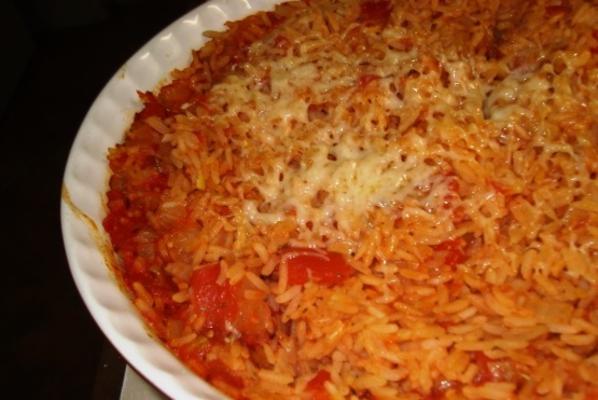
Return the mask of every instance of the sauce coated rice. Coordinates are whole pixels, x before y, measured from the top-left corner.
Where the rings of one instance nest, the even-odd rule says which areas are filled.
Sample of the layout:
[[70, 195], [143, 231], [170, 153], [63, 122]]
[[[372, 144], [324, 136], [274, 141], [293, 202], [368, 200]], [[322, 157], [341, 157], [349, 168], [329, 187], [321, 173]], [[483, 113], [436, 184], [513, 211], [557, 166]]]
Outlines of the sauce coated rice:
[[112, 173], [107, 194], [108, 213], [104, 223], [116, 255], [115, 267], [149, 327], [189, 368], [234, 399], [597, 399], [598, 391], [598, 5], [581, 1], [473, 1], [306, 0], [278, 5], [275, 10], [228, 23], [226, 32], [207, 32], [211, 40], [194, 54], [190, 66], [172, 73], [172, 82], [157, 91], [138, 94], [144, 104], [122, 141], [108, 155]]

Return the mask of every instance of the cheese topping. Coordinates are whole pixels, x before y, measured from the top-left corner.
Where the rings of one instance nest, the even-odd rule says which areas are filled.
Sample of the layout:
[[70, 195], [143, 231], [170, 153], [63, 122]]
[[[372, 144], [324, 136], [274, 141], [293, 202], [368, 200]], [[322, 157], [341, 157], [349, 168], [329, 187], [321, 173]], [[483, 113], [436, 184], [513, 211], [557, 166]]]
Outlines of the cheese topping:
[[[371, 60], [345, 56], [333, 48], [329, 41], [314, 39], [300, 44], [300, 47], [314, 46], [329, 57], [312, 57], [310, 52], [298, 55], [290, 51], [277, 60], [268, 59], [252, 66], [246, 65], [240, 74], [231, 76], [213, 88], [212, 97], [224, 110], [222, 124], [232, 124], [245, 140], [257, 143], [263, 154], [259, 166], [246, 169], [245, 180], [257, 187], [263, 200], [246, 200], [243, 207], [246, 217], [254, 223], [269, 224], [282, 220], [289, 214], [296, 215], [297, 222], [321, 234], [336, 235], [349, 234], [363, 224], [371, 208], [392, 210], [409, 198], [422, 197], [417, 188], [429, 186], [434, 175], [439, 173], [438, 166], [426, 164], [425, 159], [432, 153], [425, 137], [413, 130], [407, 132], [426, 112], [424, 104], [440, 109], [457, 101], [449, 89], [437, 84], [440, 75], [435, 72], [417, 79], [415, 70], [421, 57], [414, 51], [396, 51], [386, 48], [383, 58]], [[259, 55], [263, 45], [254, 45], [250, 52]], [[413, 80], [405, 82], [403, 77], [412, 70]], [[458, 66], [454, 66], [451, 73], [456, 77], [461, 73]], [[247, 159], [257, 156], [247, 153]]]
[[[443, 226], [447, 233], [453, 229], [445, 199], [451, 195], [442, 171], [456, 169], [463, 176], [471, 175], [471, 183], [485, 172], [471, 169], [477, 162], [474, 158], [494, 143], [501, 131], [523, 120], [532, 120], [544, 112], [550, 96], [559, 96], [560, 104], [567, 105], [571, 94], [558, 91], [558, 81], [550, 83], [547, 78], [552, 66], [547, 64], [542, 71], [516, 70], [490, 82], [482, 77], [484, 73], [500, 74], [507, 70], [464, 59], [456, 55], [444, 54], [438, 59], [413, 48], [402, 48], [383, 43], [400, 43], [407, 33], [403, 28], [391, 27], [381, 31], [382, 44], [370, 43], [375, 50], [354, 54], [341, 47], [354, 32], [348, 27], [332, 37], [303, 36], [272, 56], [272, 43], [256, 42], [249, 50], [250, 60], [211, 89], [210, 102], [221, 108], [210, 118], [219, 128], [235, 130], [231, 138], [240, 150], [242, 163], [238, 168], [244, 182], [259, 191], [259, 198], [244, 199], [242, 207], [246, 219], [254, 224], [273, 224], [293, 215], [302, 229], [300, 235], [307, 240], [324, 236], [340, 239], [356, 235], [356, 231], [367, 227], [368, 215], [373, 210], [385, 210], [391, 216], [426, 218], [426, 213], [434, 213], [435, 226]], [[460, 205], [473, 212], [480, 212], [467, 203]], [[453, 199], [449, 208], [457, 208], [459, 199]], [[488, 73], [483, 68], [495, 68]]]

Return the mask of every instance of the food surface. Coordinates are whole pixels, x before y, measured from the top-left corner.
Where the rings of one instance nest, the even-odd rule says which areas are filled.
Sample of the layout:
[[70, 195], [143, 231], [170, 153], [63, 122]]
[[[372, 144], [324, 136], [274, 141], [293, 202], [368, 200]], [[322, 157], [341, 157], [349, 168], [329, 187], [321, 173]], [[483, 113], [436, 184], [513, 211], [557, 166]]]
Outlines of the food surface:
[[206, 32], [211, 41], [194, 53], [189, 67], [172, 72], [172, 81], [154, 93], [139, 93], [144, 104], [122, 141], [108, 154], [111, 171], [104, 225], [115, 253], [114, 267], [153, 333], [195, 372], [234, 399], [598, 399], [598, 5], [580, 1], [472, 1], [306, 0], [281, 4], [274, 10], [229, 23], [225, 32]]

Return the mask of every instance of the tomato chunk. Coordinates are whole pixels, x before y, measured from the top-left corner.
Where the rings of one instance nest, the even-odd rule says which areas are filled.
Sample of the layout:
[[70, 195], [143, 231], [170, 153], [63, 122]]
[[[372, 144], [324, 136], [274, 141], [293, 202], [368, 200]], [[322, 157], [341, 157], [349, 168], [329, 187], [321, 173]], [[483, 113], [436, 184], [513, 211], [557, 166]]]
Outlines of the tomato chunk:
[[330, 286], [341, 283], [353, 275], [354, 271], [341, 254], [334, 252], [319, 251], [310, 249], [296, 248], [286, 252], [288, 272], [288, 285], [301, 285], [310, 280], [321, 284]]
[[144, 104], [143, 110], [136, 114], [136, 120], [143, 120], [147, 118], [152, 116], [156, 116], [162, 118], [166, 116], [167, 114], [166, 110], [163, 105], [159, 103], [156, 97], [150, 92], [145, 92], [137, 91], [138, 95]]
[[195, 92], [188, 81], [182, 79], [178, 79], [163, 87], [158, 96], [158, 101], [165, 107], [170, 110], [179, 111], [182, 105], [192, 98]]
[[330, 380], [330, 373], [325, 370], [320, 370], [316, 375], [316, 376], [309, 381], [306, 387], [306, 391], [310, 393], [312, 400], [329, 400], [330, 397], [324, 386], [325, 382]]
[[210, 264], [194, 272], [191, 278], [191, 284], [194, 305], [198, 313], [205, 317], [205, 328], [213, 330], [222, 339], [232, 328], [241, 335], [241, 340], [248, 344], [257, 344], [266, 340], [269, 334], [267, 329], [270, 324], [271, 314], [270, 309], [264, 299], [244, 299], [244, 290], [250, 285], [246, 280], [232, 286], [227, 282], [221, 285], [216, 282], [221, 268], [217, 264]]
[[209, 329], [213, 329], [216, 333], [221, 335], [225, 334], [226, 322], [231, 322], [238, 314], [238, 303], [235, 289], [226, 282], [221, 285], [216, 282], [220, 271], [219, 265], [215, 263], [203, 267], [195, 271], [191, 278], [191, 284], [193, 295], [192, 300], [198, 312], [205, 317], [205, 327]]

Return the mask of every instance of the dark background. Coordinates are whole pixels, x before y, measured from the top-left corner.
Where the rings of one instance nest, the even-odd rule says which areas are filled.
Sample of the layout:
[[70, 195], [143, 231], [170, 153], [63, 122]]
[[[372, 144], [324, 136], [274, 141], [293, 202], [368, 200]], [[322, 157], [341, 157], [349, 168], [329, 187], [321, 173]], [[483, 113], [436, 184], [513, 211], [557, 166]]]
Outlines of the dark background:
[[15, 393], [17, 398], [58, 399], [118, 399], [125, 364], [98, 329], [77, 293], [67, 265], [60, 232], [59, 205], [62, 174], [71, 143], [88, 108], [105, 83], [134, 52], [169, 23], [199, 4], [201, 0], [40, 0], [23, 1], [0, 0], [0, 30], [2, 40], [0, 60], [0, 135], [2, 154], [0, 158], [2, 204], [6, 221], [2, 223], [4, 255], [1, 265], [1, 311], [5, 316], [1, 325], [4, 338], [1, 358], [3, 394]]

